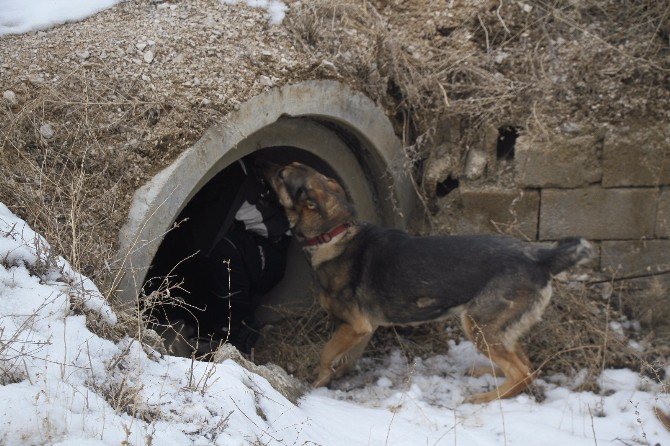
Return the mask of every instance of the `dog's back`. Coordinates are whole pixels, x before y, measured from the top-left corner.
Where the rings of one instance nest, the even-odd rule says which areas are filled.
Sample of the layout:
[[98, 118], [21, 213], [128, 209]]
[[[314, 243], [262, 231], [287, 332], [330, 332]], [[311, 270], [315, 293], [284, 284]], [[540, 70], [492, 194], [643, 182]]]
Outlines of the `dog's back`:
[[511, 296], [521, 289], [538, 290], [547, 286], [552, 275], [564, 270], [589, 257], [589, 244], [581, 239], [566, 239], [555, 248], [541, 248], [507, 237], [482, 235], [470, 236], [441, 236], [411, 237], [404, 232], [367, 225], [361, 229], [352, 244], [354, 252], [347, 257], [355, 259], [352, 270], [356, 275], [353, 279], [360, 305], [379, 318], [379, 324], [403, 324], [424, 322], [443, 318], [484, 293], [488, 288], [495, 286], [500, 293]]

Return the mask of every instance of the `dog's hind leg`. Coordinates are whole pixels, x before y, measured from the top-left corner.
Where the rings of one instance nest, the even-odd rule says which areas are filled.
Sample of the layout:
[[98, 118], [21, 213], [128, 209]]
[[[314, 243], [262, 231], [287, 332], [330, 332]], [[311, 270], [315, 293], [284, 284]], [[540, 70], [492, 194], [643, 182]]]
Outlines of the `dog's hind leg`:
[[533, 374], [527, 358], [516, 344], [510, 349], [493, 336], [486, 328], [479, 327], [469, 315], [463, 313], [462, 322], [465, 333], [481, 352], [488, 356], [494, 364], [500, 368], [506, 380], [493, 391], [472, 395], [464, 401], [470, 403], [484, 403], [500, 398], [508, 398], [516, 395], [524, 390], [533, 381]]
[[[346, 322], [341, 325], [330, 340], [326, 344], [321, 354], [320, 365], [318, 371], [318, 378], [313, 383], [313, 387], [318, 387], [325, 386], [339, 369], [335, 370], [332, 365], [340, 360], [355, 347], [362, 345], [363, 350], [374, 330], [372, 325], [366, 318], [357, 318], [353, 320], [353, 324]], [[345, 369], [348, 361], [345, 361]]]

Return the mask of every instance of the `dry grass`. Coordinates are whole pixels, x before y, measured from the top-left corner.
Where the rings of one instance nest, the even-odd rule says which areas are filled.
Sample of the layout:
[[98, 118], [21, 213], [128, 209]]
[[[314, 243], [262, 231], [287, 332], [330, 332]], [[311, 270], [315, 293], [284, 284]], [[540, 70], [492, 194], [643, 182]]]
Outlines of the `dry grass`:
[[481, 137], [489, 129], [512, 125], [520, 131], [544, 134], [560, 131], [563, 125], [572, 124], [586, 131], [606, 125], [619, 126], [632, 116], [643, 117], [645, 122], [668, 122], [670, 107], [670, 92], [666, 78], [670, 72], [669, 9], [664, 3], [651, 0], [637, 1], [591, 0], [580, 2], [451, 1], [447, 4], [422, 0], [411, 2], [361, 2], [319, 0], [294, 6], [287, 22], [301, 45], [316, 58], [323, 60], [321, 75], [353, 79], [363, 91], [386, 107], [411, 158], [418, 184], [431, 166], [431, 154], [440, 143], [448, 142], [450, 155], [456, 161], [451, 170], [459, 173], [469, 148], [490, 144]]
[[[21, 93], [30, 97], [20, 109], [0, 106], [0, 144], [4, 148], [0, 153], [0, 173], [6, 180], [0, 183], [0, 194], [6, 204], [51, 242], [56, 250], [66, 256], [74, 267], [100, 284], [112, 271], [118, 231], [126, 218], [124, 210], [128, 208], [133, 192], [157, 169], [156, 160], [174, 157], [177, 153], [172, 146], [181, 137], [183, 117], [178, 109], [170, 104], [157, 101], [136, 85], [123, 84], [112, 78], [100, 78], [93, 67], [80, 67], [56, 82]], [[51, 127], [54, 136], [48, 138], [40, 129], [47, 125]]]

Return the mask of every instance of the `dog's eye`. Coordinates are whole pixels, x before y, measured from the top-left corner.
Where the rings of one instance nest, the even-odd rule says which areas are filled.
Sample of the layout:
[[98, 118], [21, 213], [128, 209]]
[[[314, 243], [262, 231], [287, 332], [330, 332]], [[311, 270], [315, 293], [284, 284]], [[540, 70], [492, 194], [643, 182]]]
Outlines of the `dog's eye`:
[[314, 200], [310, 199], [308, 199], [305, 201], [305, 205], [308, 209], [313, 210], [317, 209], [317, 204]]

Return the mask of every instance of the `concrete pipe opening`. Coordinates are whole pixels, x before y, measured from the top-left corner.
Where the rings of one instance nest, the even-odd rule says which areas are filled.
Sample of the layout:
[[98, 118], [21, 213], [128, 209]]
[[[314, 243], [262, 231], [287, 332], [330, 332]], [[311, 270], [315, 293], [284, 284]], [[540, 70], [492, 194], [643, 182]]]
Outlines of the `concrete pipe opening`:
[[[239, 182], [229, 174], [231, 166], [244, 157], [259, 156], [283, 164], [298, 160], [340, 181], [357, 209], [359, 219], [389, 226], [404, 227], [414, 204], [410, 180], [404, 172], [401, 146], [383, 110], [366, 97], [337, 82], [327, 81], [310, 81], [273, 90], [253, 98], [229, 115], [224, 122], [209, 129], [198, 142], [136, 192], [127, 222], [120, 234], [120, 260], [123, 265], [117, 287], [122, 300], [137, 303], [155, 284], [145, 287], [147, 280], [157, 268], [163, 273], [184, 259], [184, 251], [179, 248], [183, 234], [174, 224], [188, 219], [196, 212], [209, 212], [200, 205], [203, 195], [230, 188], [239, 188]], [[256, 317], [263, 322], [280, 317], [273, 307], [294, 309], [311, 305], [313, 298], [310, 268], [297, 242], [291, 241], [288, 252], [285, 278], [262, 298]], [[210, 232], [212, 241], [218, 231]], [[213, 212], [212, 223], [217, 221]]]

